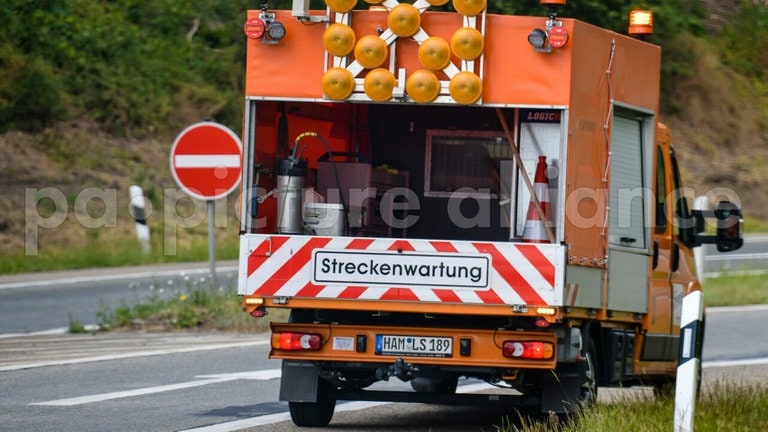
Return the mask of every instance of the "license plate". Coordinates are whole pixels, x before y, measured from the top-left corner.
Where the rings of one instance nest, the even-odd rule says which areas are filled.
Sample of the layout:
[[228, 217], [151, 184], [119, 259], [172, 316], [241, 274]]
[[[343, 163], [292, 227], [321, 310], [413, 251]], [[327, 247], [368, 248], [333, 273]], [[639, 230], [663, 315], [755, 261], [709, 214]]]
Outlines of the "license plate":
[[375, 353], [379, 355], [398, 356], [403, 355], [407, 356], [426, 357], [452, 357], [452, 338], [448, 337], [433, 337], [419, 336], [397, 335], [388, 335], [378, 334], [376, 336]]

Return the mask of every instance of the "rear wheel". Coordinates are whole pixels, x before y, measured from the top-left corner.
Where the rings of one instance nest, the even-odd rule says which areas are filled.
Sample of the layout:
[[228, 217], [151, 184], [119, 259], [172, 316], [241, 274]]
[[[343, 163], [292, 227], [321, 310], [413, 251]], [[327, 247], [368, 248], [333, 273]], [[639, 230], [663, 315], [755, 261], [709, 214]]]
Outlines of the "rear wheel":
[[582, 353], [582, 361], [579, 368], [580, 374], [580, 382], [579, 397], [578, 401], [581, 407], [588, 407], [594, 405], [597, 401], [598, 385], [597, 387], [598, 378], [597, 373], [598, 369], [597, 358], [597, 349], [591, 336], [587, 336], [587, 341]]
[[295, 425], [302, 427], [323, 427], [328, 425], [335, 411], [336, 401], [333, 386], [327, 381], [320, 378], [317, 401], [315, 402], [289, 402], [289, 409], [291, 418]]

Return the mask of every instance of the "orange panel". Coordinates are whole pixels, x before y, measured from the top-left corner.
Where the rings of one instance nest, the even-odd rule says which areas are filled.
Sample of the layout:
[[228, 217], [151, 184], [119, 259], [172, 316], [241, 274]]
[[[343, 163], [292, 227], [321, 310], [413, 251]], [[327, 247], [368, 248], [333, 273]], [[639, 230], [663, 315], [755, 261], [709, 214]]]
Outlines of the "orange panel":
[[[545, 19], [540, 17], [521, 17], [488, 15], [485, 41], [483, 98], [487, 104], [525, 104], [566, 105], [568, 100], [571, 49], [569, 45], [550, 54], [536, 53], [526, 40], [532, 28], [543, 27]], [[246, 96], [293, 99], [298, 98], [322, 98], [320, 82], [323, 72], [325, 53], [322, 43], [322, 35], [326, 27], [324, 23], [308, 25], [297, 22], [288, 11], [276, 11], [276, 18], [286, 26], [287, 36], [277, 44], [269, 45], [249, 39], [247, 49]], [[454, 32], [462, 26], [462, 17], [457, 13], [425, 12], [422, 16], [422, 28], [431, 36], [441, 37], [449, 41]], [[377, 29], [387, 30], [386, 12], [353, 11], [351, 21], [357, 37], [377, 34]], [[407, 73], [423, 68], [417, 58], [418, 43], [410, 38], [399, 38], [395, 43], [397, 54], [396, 68], [405, 68]], [[461, 66], [460, 60], [455, 55], [452, 59], [455, 65]], [[564, 21], [570, 32], [573, 21]], [[257, 16], [258, 11], [249, 11], [249, 17]], [[438, 72], [439, 79], [447, 79], [442, 72]], [[357, 76], [364, 77], [365, 71]], [[474, 68], [479, 71], [479, 64]]]
[[[286, 36], [278, 44], [268, 45], [259, 40], [247, 39], [246, 74], [245, 96], [254, 96], [280, 98], [321, 98], [322, 94], [319, 83], [323, 72], [324, 49], [322, 43], [322, 35], [326, 27], [323, 23], [304, 25], [291, 16], [291, 11], [275, 11], [277, 20], [286, 26]], [[248, 11], [248, 19], [258, 17], [259, 11]]]

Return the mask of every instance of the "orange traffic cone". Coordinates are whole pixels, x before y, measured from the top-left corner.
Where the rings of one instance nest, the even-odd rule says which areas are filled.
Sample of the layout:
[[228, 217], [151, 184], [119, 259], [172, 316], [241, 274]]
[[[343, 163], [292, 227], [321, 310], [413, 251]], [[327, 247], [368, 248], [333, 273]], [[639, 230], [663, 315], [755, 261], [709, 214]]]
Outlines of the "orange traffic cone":
[[528, 210], [523, 232], [523, 241], [534, 243], [550, 243], [547, 231], [547, 226], [551, 226], [551, 218], [549, 192], [549, 182], [546, 173], [547, 166], [546, 161], [546, 156], [539, 156], [539, 159], [536, 170], [533, 188], [544, 214], [546, 220], [542, 221], [532, 198]]

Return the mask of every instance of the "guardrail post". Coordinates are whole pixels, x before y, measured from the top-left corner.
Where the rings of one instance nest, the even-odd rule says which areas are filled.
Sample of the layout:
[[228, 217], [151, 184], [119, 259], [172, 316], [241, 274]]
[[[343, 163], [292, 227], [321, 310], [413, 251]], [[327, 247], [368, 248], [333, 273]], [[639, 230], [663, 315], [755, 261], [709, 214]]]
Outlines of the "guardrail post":
[[131, 214], [135, 220], [137, 237], [141, 244], [143, 252], [146, 254], [150, 252], [150, 231], [146, 219], [147, 215], [145, 199], [142, 188], [136, 185], [131, 185], [129, 188], [130, 201], [131, 207]]

